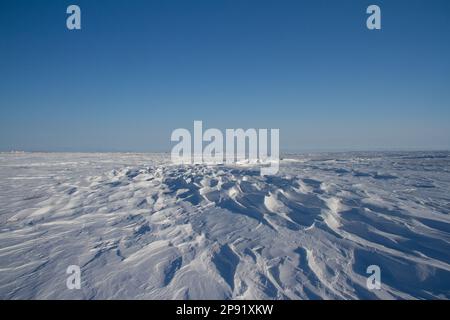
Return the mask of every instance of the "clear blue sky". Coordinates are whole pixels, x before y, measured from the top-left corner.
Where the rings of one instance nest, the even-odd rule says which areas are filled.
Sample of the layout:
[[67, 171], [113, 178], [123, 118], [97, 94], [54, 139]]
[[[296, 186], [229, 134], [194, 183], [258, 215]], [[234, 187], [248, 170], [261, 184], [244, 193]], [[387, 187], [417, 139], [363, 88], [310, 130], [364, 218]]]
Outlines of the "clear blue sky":
[[[192, 128], [194, 120], [203, 120], [206, 127], [229, 128], [280, 128], [281, 148], [288, 151], [316, 150], [381, 149], [450, 149], [450, 0], [392, 0], [388, 1], [334, 0], [287, 1], [283, 0], [169, 0], [147, 1], [104, 0], [39, 1], [1, 0], [0, 8], [0, 150], [93, 151], [169, 151], [171, 130], [181, 127]], [[77, 3], [82, 9], [82, 31], [66, 30], [66, 7]], [[382, 9], [382, 31], [366, 30], [366, 7], [377, 3]]]

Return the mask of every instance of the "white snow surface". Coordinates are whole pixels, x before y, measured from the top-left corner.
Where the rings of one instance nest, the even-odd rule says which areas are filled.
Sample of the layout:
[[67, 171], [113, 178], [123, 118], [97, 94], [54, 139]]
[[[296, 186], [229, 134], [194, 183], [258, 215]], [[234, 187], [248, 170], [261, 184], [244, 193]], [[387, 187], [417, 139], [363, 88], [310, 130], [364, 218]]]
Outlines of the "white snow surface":
[[[188, 166], [172, 165], [167, 154], [70, 154], [46, 153], [0, 154], [0, 299], [417, 299], [450, 299], [450, 152], [349, 153], [288, 155], [281, 161], [280, 172], [275, 176], [260, 177], [258, 168], [251, 165], [196, 165]], [[81, 269], [81, 290], [69, 290], [66, 286], [68, 265], [79, 265]], [[366, 285], [369, 265], [378, 265], [381, 270], [381, 290], [369, 290]]]

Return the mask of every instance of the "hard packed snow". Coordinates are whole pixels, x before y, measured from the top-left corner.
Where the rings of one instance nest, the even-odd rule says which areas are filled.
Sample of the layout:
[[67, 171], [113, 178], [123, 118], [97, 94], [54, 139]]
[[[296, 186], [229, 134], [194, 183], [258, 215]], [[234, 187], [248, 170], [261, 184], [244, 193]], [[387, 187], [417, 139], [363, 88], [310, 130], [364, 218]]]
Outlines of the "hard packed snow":
[[[0, 299], [413, 299], [450, 299], [450, 152], [359, 153], [307, 154], [286, 156], [280, 163], [280, 172], [275, 176], [261, 176], [256, 165], [172, 165], [166, 154], [110, 154], [0, 153]], [[67, 269], [71, 264], [81, 267], [81, 290], [70, 290], [66, 287]], [[369, 265], [378, 265], [381, 271], [381, 290], [371, 290], [366, 287]]]

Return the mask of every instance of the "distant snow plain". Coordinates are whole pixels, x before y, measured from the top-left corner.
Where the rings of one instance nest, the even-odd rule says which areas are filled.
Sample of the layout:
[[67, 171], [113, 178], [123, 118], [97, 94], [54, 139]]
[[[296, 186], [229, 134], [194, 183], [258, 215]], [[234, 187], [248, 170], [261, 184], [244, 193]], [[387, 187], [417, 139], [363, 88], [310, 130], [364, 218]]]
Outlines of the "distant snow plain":
[[[0, 299], [450, 299], [450, 152], [359, 152], [285, 155], [277, 175], [261, 177], [258, 168], [251, 165], [172, 165], [167, 154], [0, 153]], [[81, 290], [69, 290], [66, 286], [68, 265], [79, 265], [81, 269]], [[369, 265], [379, 265], [381, 272], [381, 290], [369, 290], [366, 285]]]

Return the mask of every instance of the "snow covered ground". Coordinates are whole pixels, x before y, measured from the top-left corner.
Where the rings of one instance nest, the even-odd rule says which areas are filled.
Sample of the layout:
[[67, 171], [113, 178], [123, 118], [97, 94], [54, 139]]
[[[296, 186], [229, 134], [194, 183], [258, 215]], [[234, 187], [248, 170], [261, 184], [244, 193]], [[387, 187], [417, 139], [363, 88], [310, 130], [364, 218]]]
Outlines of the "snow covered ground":
[[[166, 154], [0, 154], [0, 298], [77, 299], [124, 298], [129, 299], [353, 299], [450, 298], [450, 152], [354, 153], [295, 155], [285, 156], [278, 176], [260, 177], [258, 169], [250, 166], [172, 166]], [[66, 286], [68, 265], [80, 265], [82, 274], [81, 290], [69, 290]], [[366, 286], [368, 265], [378, 265], [381, 269], [381, 290], [369, 290]]]

